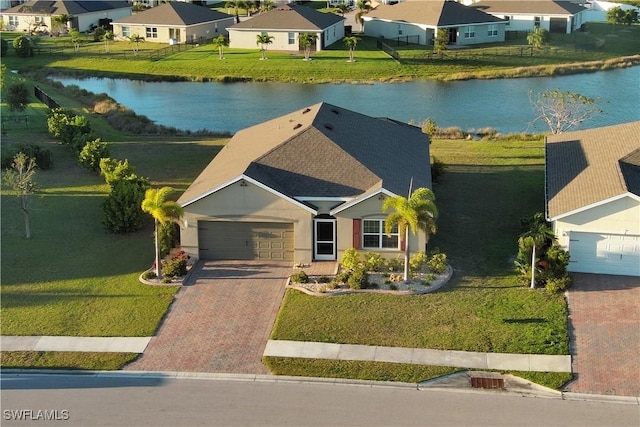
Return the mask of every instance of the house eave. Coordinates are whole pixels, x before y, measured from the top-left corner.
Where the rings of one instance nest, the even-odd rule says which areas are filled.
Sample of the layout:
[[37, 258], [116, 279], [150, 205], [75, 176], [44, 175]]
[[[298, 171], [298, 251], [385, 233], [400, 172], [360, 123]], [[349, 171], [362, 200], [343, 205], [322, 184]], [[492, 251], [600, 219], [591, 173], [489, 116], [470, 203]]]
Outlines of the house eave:
[[640, 202], [640, 197], [634, 194], [629, 192], [624, 193], [620, 194], [582, 207], [547, 218], [550, 222], [554, 222], [573, 215], [607, 204], [624, 198], [629, 197], [635, 200]]
[[335, 208], [328, 213], [333, 216], [347, 209], [373, 197], [382, 195], [388, 197], [393, 197], [397, 195], [383, 188], [381, 188], [369, 193], [365, 193], [357, 197], [346, 203], [342, 204]]
[[185, 208], [185, 207], [205, 198], [214, 193], [243, 180], [248, 182], [278, 197], [286, 200], [300, 208], [314, 215], [317, 215], [317, 211], [295, 199], [283, 194], [264, 184], [246, 175], [243, 174], [233, 179], [219, 185], [186, 202], [181, 203], [181, 207]]

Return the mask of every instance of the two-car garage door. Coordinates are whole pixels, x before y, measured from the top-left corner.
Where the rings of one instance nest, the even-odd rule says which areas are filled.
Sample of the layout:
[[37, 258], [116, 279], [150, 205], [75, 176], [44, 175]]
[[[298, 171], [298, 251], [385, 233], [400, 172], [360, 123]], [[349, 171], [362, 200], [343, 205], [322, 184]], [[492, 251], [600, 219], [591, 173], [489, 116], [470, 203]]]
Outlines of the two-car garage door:
[[267, 259], [272, 260], [293, 261], [293, 224], [287, 223], [241, 222], [229, 222], [199, 221], [198, 228], [199, 255], [201, 259], [234, 260]]
[[635, 276], [640, 276], [640, 236], [632, 235], [605, 234], [581, 232], [571, 232], [569, 246], [570, 258], [569, 271], [577, 272]]

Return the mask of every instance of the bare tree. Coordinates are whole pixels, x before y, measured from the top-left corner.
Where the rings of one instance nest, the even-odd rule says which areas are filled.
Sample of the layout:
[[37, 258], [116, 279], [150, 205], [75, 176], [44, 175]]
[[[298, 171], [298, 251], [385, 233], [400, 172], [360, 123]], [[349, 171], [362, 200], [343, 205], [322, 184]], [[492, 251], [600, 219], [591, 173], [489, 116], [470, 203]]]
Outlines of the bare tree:
[[537, 94], [529, 93], [530, 104], [537, 115], [530, 125], [532, 125], [539, 121], [545, 122], [550, 129], [552, 134], [560, 134], [578, 126], [583, 122], [603, 111], [597, 107], [595, 99], [586, 97], [580, 94], [571, 92], [562, 92], [556, 89], [554, 90], [548, 89], [543, 92]]
[[28, 240], [31, 236], [30, 217], [29, 203], [30, 197], [35, 191], [36, 186], [33, 180], [36, 170], [36, 163], [34, 159], [21, 152], [15, 155], [11, 168], [6, 170], [3, 177], [4, 184], [9, 187], [19, 199], [20, 203], [20, 208], [23, 212], [25, 223], [25, 236]]

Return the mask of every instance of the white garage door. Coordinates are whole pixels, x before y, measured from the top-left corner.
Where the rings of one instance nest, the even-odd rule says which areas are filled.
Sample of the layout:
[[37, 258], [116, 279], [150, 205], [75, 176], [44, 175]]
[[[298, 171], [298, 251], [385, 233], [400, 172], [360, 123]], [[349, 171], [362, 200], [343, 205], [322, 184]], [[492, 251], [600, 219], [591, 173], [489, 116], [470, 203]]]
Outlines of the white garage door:
[[293, 224], [287, 223], [234, 222], [198, 221], [198, 230], [199, 254], [200, 259], [224, 260], [263, 259], [293, 261]]
[[640, 276], [640, 236], [634, 235], [622, 235], [579, 232], [571, 232], [569, 245], [570, 259], [568, 270], [574, 272], [594, 273], [618, 275]]

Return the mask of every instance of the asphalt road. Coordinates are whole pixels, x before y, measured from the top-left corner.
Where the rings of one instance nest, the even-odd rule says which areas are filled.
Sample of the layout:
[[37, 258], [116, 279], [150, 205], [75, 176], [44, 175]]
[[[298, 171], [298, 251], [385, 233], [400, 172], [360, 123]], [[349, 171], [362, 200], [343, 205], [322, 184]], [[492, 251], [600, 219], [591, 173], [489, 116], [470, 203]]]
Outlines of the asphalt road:
[[1, 380], [2, 426], [49, 425], [72, 426], [251, 426], [411, 426], [418, 425], [443, 426], [640, 426], [640, 405], [523, 397], [503, 394], [421, 390], [410, 387], [383, 387], [363, 385], [330, 384], [301, 382], [157, 378], [125, 374], [100, 376], [76, 374], [18, 375], [3, 373]]

